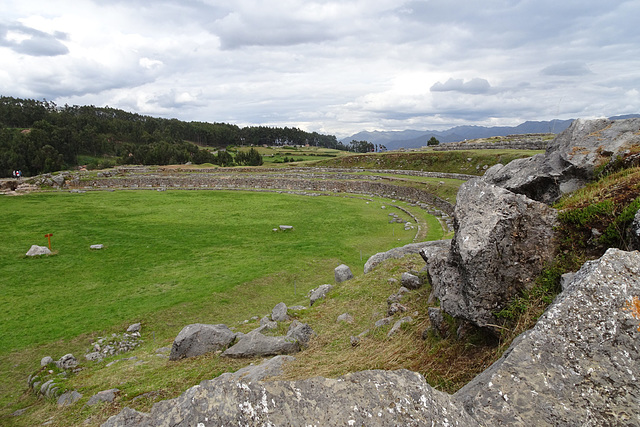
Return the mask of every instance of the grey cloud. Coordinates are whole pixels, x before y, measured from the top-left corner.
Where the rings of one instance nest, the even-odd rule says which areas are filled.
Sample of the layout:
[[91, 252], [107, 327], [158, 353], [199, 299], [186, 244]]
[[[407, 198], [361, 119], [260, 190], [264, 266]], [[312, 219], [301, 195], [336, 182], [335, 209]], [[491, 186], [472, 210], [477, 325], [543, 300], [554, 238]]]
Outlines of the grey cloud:
[[59, 40], [68, 38], [65, 33], [57, 32], [52, 35], [23, 25], [19, 23], [15, 23], [7, 25], [0, 23], [0, 46], [8, 47], [18, 53], [26, 54], [32, 56], [53, 56], [64, 55], [69, 52], [68, 48]]
[[579, 62], [564, 62], [551, 65], [543, 69], [541, 72], [543, 75], [554, 76], [580, 76], [590, 74], [593, 72], [583, 63]]
[[476, 78], [472, 79], [468, 82], [464, 82], [463, 79], [455, 79], [451, 78], [444, 83], [437, 82], [430, 88], [431, 92], [447, 92], [451, 91], [472, 94], [478, 94], [487, 93], [491, 87], [489, 83], [486, 79]]

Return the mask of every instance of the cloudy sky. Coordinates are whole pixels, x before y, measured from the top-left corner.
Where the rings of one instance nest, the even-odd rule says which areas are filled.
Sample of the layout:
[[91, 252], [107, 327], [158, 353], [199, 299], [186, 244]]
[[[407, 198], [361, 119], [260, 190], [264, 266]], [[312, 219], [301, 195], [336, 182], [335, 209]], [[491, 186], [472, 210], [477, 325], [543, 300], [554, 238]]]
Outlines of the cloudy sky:
[[51, 100], [59, 104], [109, 106], [143, 114], [192, 121], [223, 122], [245, 125], [293, 126], [343, 137], [364, 130], [443, 129], [458, 125], [516, 125], [526, 120], [562, 119], [640, 113], [640, 1], [564, 0], [335, 0], [0, 0], [0, 95]]

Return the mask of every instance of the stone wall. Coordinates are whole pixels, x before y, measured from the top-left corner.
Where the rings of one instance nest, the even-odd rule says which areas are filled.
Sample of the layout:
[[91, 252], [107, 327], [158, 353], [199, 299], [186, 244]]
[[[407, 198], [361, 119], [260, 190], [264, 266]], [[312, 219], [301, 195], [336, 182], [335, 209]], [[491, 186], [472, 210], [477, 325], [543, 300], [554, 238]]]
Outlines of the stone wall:
[[508, 140], [502, 140], [498, 142], [459, 142], [445, 143], [438, 146], [434, 146], [432, 150], [437, 151], [463, 150], [488, 149], [511, 149], [534, 150], [545, 150], [549, 142], [548, 140], [543, 140], [541, 136], [539, 139], [528, 139], [528, 138]]
[[381, 197], [431, 205], [449, 215], [454, 211], [452, 204], [429, 193], [414, 187], [398, 186], [382, 182], [380, 177], [367, 177], [351, 175], [333, 175], [329, 176], [320, 174], [271, 174], [231, 175], [219, 173], [181, 173], [173, 175], [153, 174], [135, 174], [89, 180], [83, 180], [75, 179], [70, 182], [70, 187], [74, 188], [97, 189], [115, 188], [138, 189], [212, 189], [217, 190], [230, 189], [253, 190], [273, 190], [341, 193], [349, 193], [380, 196]]

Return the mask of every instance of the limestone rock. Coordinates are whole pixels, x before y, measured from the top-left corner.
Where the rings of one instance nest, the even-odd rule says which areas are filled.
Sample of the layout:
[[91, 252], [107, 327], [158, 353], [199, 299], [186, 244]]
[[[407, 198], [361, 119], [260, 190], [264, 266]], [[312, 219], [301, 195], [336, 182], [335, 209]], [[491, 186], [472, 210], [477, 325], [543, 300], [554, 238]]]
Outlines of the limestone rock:
[[407, 307], [399, 303], [396, 302], [392, 303], [388, 306], [387, 314], [388, 316], [392, 316], [396, 314], [397, 313], [402, 313], [407, 311], [408, 309]]
[[632, 223], [630, 232], [631, 240], [630, 244], [632, 249], [636, 250], [640, 250], [640, 209], [635, 215], [634, 219]]
[[136, 323], [131, 325], [127, 328], [127, 332], [129, 333], [138, 332], [141, 330], [141, 323]]
[[64, 393], [60, 395], [57, 401], [57, 405], [60, 407], [69, 406], [76, 402], [77, 401], [82, 398], [83, 395], [75, 390], [71, 391], [69, 391]]
[[402, 286], [408, 289], [417, 289], [421, 287], [423, 283], [421, 278], [413, 274], [407, 272], [403, 272], [405, 273], [402, 273], [401, 280]]
[[106, 402], [110, 403], [114, 401], [116, 396], [121, 390], [114, 388], [113, 389], [105, 390], [101, 391], [90, 397], [86, 404], [88, 406], [92, 406], [98, 403], [102, 402]]
[[212, 325], [204, 324], [192, 324], [183, 328], [174, 340], [169, 358], [174, 361], [179, 359], [198, 356], [210, 352], [224, 349], [234, 341], [236, 334], [223, 324]]
[[70, 369], [77, 367], [78, 363], [76, 359], [73, 355], [69, 353], [63, 356], [57, 361], [55, 362], [59, 369], [67, 370]]
[[432, 328], [439, 337], [444, 338], [448, 337], [450, 333], [449, 328], [444, 319], [441, 307], [428, 307], [428, 315], [430, 322]]
[[535, 200], [550, 204], [558, 200], [562, 195], [580, 188], [593, 178], [595, 169], [599, 166], [606, 164], [634, 144], [640, 144], [640, 118], [612, 121], [607, 119], [589, 120], [575, 120], [570, 127], [557, 136], [548, 146], [546, 152], [529, 158], [515, 160], [506, 165], [496, 165], [485, 172], [484, 178], [487, 182], [497, 185], [519, 194], [523, 194]]
[[385, 252], [378, 253], [370, 257], [365, 264], [364, 269], [365, 274], [371, 271], [379, 264], [388, 259], [397, 259], [412, 254], [417, 254], [421, 249], [432, 246], [439, 243], [429, 242], [424, 242], [408, 244], [402, 247], [395, 248]]
[[264, 317], [260, 319], [260, 328], [257, 328], [261, 331], [266, 329], [269, 330], [274, 330], [278, 328], [277, 322], [273, 320], [270, 319], [269, 316], [264, 316]]
[[354, 319], [349, 313], [343, 313], [337, 317], [336, 322], [351, 323], [353, 323]]
[[246, 335], [231, 347], [223, 352], [220, 356], [235, 358], [247, 358], [271, 356], [283, 354], [293, 354], [300, 351], [300, 345], [296, 338], [279, 336], [266, 336], [258, 332], [254, 332]]
[[46, 356], [41, 359], [41, 367], [47, 366], [49, 364], [54, 362], [53, 358], [49, 356]]
[[330, 426], [346, 425], [387, 426], [393, 425], [412, 426], [438, 425], [461, 426], [474, 426], [478, 425], [451, 397], [430, 387], [421, 375], [405, 370], [392, 371], [366, 371], [349, 374], [337, 379], [314, 378], [296, 381], [249, 382], [231, 375], [224, 375], [191, 388], [176, 399], [155, 403], [149, 414], [140, 413], [127, 408], [117, 415], [110, 418], [102, 427], [176, 425], [241, 425], [264, 426], [307, 425]]
[[459, 190], [455, 212], [455, 235], [448, 253], [443, 252], [445, 245], [440, 246], [440, 250], [423, 251], [421, 255], [427, 262], [427, 271], [435, 296], [440, 299], [442, 309], [452, 316], [467, 320], [480, 327], [495, 323], [494, 313], [500, 310], [519, 291], [530, 288], [546, 263], [554, 257], [553, 230], [557, 217], [556, 211], [544, 204], [477, 179], [473, 179], [463, 184]]
[[329, 291], [333, 288], [333, 286], [328, 284], [324, 284], [313, 290], [311, 291], [310, 300], [310, 304], [311, 306], [317, 301], [320, 299], [324, 299]]
[[352, 279], [354, 276], [348, 266], [344, 264], [340, 265], [334, 269], [334, 274], [335, 282], [338, 283]]
[[32, 245], [28, 252], [27, 251], [26, 256], [34, 256], [47, 255], [51, 255], [52, 253], [49, 249], [48, 247], [44, 246]]
[[272, 321], [280, 322], [284, 322], [290, 320], [290, 319], [287, 313], [287, 307], [285, 303], [283, 302], [279, 302], [272, 310], [272, 312], [271, 317]]
[[588, 262], [576, 273], [572, 280], [542, 316], [534, 328], [518, 337], [499, 360], [454, 395], [464, 403], [467, 412], [486, 425], [636, 425], [640, 422], [639, 398], [640, 394], [640, 317], [640, 253], [610, 249], [598, 260]]
[[395, 322], [391, 329], [389, 331], [387, 335], [389, 337], [390, 337], [396, 334], [400, 329], [404, 323], [409, 323], [413, 321], [412, 317], [408, 316], [402, 318]]
[[307, 324], [301, 322], [295, 319], [291, 324], [289, 328], [286, 336], [289, 338], [293, 338], [299, 342], [301, 346], [307, 346], [310, 340], [317, 335], [313, 329]]

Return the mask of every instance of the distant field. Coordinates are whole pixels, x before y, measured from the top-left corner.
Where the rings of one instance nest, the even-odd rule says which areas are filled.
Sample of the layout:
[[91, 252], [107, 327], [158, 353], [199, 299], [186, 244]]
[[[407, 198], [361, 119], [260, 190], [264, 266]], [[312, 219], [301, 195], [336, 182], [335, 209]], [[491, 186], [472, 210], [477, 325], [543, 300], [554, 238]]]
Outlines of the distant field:
[[[186, 192], [122, 191], [79, 194], [34, 194], [18, 197], [2, 197], [0, 232], [0, 293], [2, 297], [0, 355], [37, 345], [152, 317], [162, 318], [158, 313], [182, 305], [184, 319], [229, 320], [229, 312], [241, 318], [287, 293], [297, 292], [301, 299], [308, 289], [333, 280], [333, 267], [345, 262], [358, 274], [368, 256], [411, 241], [415, 232], [388, 224], [388, 210], [381, 210], [379, 201], [367, 203], [360, 199], [331, 197], [305, 197], [288, 195], [236, 192]], [[233, 301], [234, 289], [258, 278], [277, 275], [287, 271], [287, 283], [272, 283], [264, 295], [255, 294], [256, 301]], [[46, 245], [45, 233], [53, 233], [52, 246], [57, 256], [30, 258], [23, 256], [32, 244]], [[296, 229], [291, 233], [271, 231], [280, 224], [293, 225]], [[106, 245], [102, 251], [89, 251], [89, 245], [99, 243]], [[188, 307], [202, 307], [204, 301], [207, 313], [194, 312]]]
[[[324, 160], [348, 155], [349, 153], [343, 151], [318, 147], [291, 147], [287, 146], [277, 147], [275, 148], [258, 146], [260, 147], [253, 147], [262, 155], [265, 163], [284, 163], [285, 158], [298, 162], [302, 162]], [[239, 150], [244, 151], [248, 151], [251, 147], [238, 147]]]
[[450, 173], [457, 173], [473, 175], [482, 175], [486, 169], [498, 163], [506, 164], [515, 159], [530, 157], [544, 151], [540, 150], [500, 150], [486, 149], [484, 150], [429, 151], [372, 153], [346, 156], [319, 162], [314, 166], [345, 168], [385, 169], [411, 170]]

